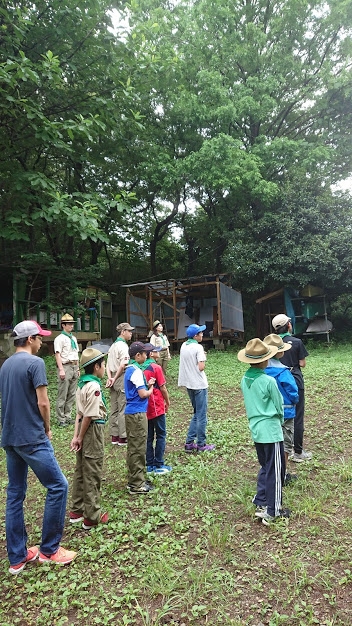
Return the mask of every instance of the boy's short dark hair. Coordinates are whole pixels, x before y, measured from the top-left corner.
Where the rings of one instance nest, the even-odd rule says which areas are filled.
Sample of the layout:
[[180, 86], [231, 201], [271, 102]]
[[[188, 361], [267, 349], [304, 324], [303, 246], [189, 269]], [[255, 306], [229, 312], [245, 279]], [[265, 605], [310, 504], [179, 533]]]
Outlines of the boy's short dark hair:
[[15, 339], [14, 342], [14, 346], [15, 348], [20, 347], [24, 347], [27, 343], [28, 337], [24, 337], [26, 338]]
[[97, 365], [100, 367], [102, 363], [104, 360], [104, 356], [102, 356], [102, 358], [97, 360], [92, 363], [89, 364], [85, 367], [84, 368], [85, 374], [92, 375], [94, 372], [95, 365]]
[[275, 329], [275, 333], [279, 335], [279, 334], [283, 334], [287, 332], [288, 332], [289, 322], [287, 322], [284, 326], [278, 327]]

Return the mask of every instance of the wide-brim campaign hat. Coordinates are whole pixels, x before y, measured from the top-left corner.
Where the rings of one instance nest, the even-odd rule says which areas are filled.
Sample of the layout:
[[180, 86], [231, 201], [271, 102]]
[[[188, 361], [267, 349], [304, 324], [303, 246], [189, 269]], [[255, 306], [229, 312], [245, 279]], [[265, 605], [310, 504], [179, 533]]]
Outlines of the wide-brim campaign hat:
[[286, 351], [292, 348], [292, 344], [287, 343], [283, 342], [282, 338], [278, 335], [273, 333], [263, 338], [263, 342], [270, 346], [272, 346], [277, 347], [278, 351], [279, 352]]
[[36, 321], [30, 320], [24, 320], [16, 325], [11, 333], [11, 337], [18, 339], [22, 339], [26, 338], [30, 336], [32, 337], [37, 335], [44, 336], [50, 336], [52, 331], [42, 329], [42, 328]]
[[82, 353], [81, 357], [80, 362], [81, 367], [86, 367], [86, 366], [91, 364], [104, 357], [104, 353], [94, 348], [86, 348]]
[[155, 320], [153, 323], [152, 327], [153, 329], [157, 327], [160, 324], [162, 324], [160, 320]]
[[238, 352], [238, 360], [245, 363], [253, 364], [260, 363], [269, 359], [276, 355], [278, 351], [276, 347], [270, 346], [268, 345], [258, 338], [254, 338], [247, 342], [246, 347]]
[[61, 318], [61, 323], [75, 323], [77, 320], [74, 319], [71, 315], [66, 313]]

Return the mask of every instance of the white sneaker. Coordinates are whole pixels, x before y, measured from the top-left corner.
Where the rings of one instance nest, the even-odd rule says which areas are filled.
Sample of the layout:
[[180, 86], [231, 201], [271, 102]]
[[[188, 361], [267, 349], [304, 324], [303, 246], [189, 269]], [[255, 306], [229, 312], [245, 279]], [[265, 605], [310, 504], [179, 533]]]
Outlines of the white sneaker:
[[290, 459], [295, 462], [299, 462], [310, 461], [312, 458], [312, 453], [302, 450], [302, 451], [303, 452], [299, 453], [294, 452], [293, 455], [290, 456]]

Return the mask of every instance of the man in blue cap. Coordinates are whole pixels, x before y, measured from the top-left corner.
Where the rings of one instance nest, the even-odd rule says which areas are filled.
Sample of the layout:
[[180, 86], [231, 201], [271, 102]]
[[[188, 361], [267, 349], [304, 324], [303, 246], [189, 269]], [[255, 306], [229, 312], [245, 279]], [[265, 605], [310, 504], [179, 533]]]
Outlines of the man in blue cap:
[[180, 356], [178, 386], [182, 386], [186, 387], [194, 412], [189, 427], [186, 439], [185, 451], [189, 453], [196, 451], [201, 452], [214, 450], [215, 445], [206, 443], [207, 410], [208, 400], [208, 383], [205, 371], [206, 354], [202, 345], [203, 332], [207, 327], [195, 324], [191, 324], [186, 330], [187, 340], [181, 345]]

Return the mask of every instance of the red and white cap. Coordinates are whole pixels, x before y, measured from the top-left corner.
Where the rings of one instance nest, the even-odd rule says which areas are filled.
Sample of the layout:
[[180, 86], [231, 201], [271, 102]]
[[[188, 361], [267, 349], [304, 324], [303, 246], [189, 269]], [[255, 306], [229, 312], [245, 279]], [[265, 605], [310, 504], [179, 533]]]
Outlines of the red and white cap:
[[42, 329], [40, 325], [36, 321], [30, 320], [25, 320], [16, 325], [13, 330], [11, 336], [16, 339], [20, 339], [38, 335], [43, 336], [50, 336], [52, 331]]

